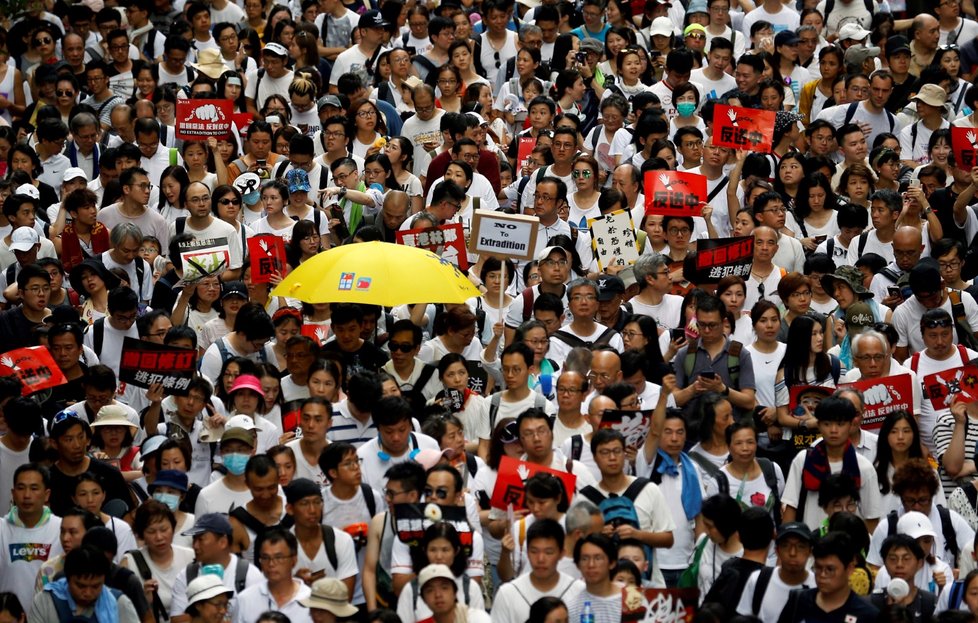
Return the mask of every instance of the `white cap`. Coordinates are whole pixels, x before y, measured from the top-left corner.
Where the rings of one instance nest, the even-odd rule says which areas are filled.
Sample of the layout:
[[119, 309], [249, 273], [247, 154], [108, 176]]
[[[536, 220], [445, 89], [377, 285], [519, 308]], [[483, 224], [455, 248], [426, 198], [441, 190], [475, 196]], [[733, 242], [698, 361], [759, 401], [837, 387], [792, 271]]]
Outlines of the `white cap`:
[[870, 35], [870, 31], [863, 29], [857, 22], [849, 22], [842, 26], [839, 31], [839, 41], [852, 40], [861, 41]]
[[915, 511], [910, 511], [901, 516], [897, 524], [896, 530], [898, 534], [905, 534], [915, 539], [926, 536], [937, 538], [932, 524], [928, 517], [922, 513]]
[[280, 44], [275, 42], [271, 42], [266, 44], [262, 50], [262, 52], [268, 52], [283, 57], [287, 58], [289, 55], [288, 50], [284, 46]]
[[247, 415], [239, 414], [241, 415], [236, 415], [228, 419], [225, 423], [225, 430], [232, 428], [240, 428], [251, 431], [258, 431], [262, 430], [257, 424], [253, 418]]
[[87, 180], [87, 175], [81, 168], [77, 167], [69, 167], [64, 173], [62, 179], [63, 182], [67, 182], [79, 178], [83, 178]]
[[10, 248], [13, 251], [27, 252], [33, 249], [35, 245], [39, 243], [39, 237], [36, 231], [30, 227], [23, 226], [16, 229], [12, 234]]
[[651, 26], [650, 34], [653, 36], [657, 35], [664, 36], [672, 36], [675, 30], [672, 22], [669, 17], [662, 16], [654, 19]]
[[466, 112], [466, 114], [475, 118], [479, 121], [480, 126], [488, 125], [488, 123], [480, 114], [473, 111]]
[[423, 588], [429, 581], [436, 579], [444, 579], [454, 583], [456, 579], [448, 566], [443, 564], [429, 564], [420, 571], [418, 579], [419, 588]]
[[15, 194], [22, 194], [27, 195], [31, 197], [36, 200], [40, 200], [40, 194], [38, 188], [31, 184], [27, 183], [20, 186], [16, 188]]

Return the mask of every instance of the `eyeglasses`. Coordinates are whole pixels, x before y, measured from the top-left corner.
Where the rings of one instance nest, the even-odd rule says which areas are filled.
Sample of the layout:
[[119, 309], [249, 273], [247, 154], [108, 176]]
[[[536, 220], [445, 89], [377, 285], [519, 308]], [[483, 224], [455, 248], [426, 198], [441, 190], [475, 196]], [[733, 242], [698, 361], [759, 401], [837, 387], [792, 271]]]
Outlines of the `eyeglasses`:
[[597, 451], [597, 455], [603, 458], [606, 458], [614, 456], [621, 456], [624, 452], [623, 448], [619, 447], [614, 448], [604, 448]]
[[362, 466], [363, 460], [362, 458], [358, 458], [355, 460], [349, 460], [339, 464], [340, 467], [350, 470], [359, 468]]
[[221, 205], [240, 205], [242, 202], [242, 200], [237, 198], [224, 198], [217, 201]]
[[397, 496], [407, 493], [407, 491], [398, 491], [389, 489], [385, 489], [383, 492], [386, 499], [392, 499]]
[[[132, 184], [130, 185], [131, 187], [138, 188], [142, 190], [148, 190], [152, 188], [152, 184], [148, 182], [142, 182], [144, 183]], [[209, 196], [207, 199], [209, 200]]]
[[[280, 564], [291, 560], [294, 557], [291, 555], [277, 555], [273, 556], [267, 555], [259, 555], [259, 561], [264, 564]], [[227, 608], [226, 604], [224, 607]]]
[[888, 357], [887, 355], [881, 354], [875, 354], [871, 355], [867, 354], [865, 355], [858, 355], [854, 357], [856, 359], [860, 361], [871, 361], [875, 363], [881, 362]]
[[790, 293], [788, 297], [801, 298], [809, 298], [813, 295], [811, 290], [806, 290], [804, 291], [798, 291]]
[[786, 214], [787, 210], [786, 208], [782, 206], [783, 207], [778, 207], [766, 209], [765, 208], [764, 212], [769, 212], [779, 214]]
[[533, 197], [534, 201], [542, 201], [547, 203], [551, 202], [556, 201], [556, 198], [548, 195], [535, 193], [534, 192]]
[[324, 131], [324, 136], [328, 138], [336, 138], [345, 137], [345, 133], [336, 131]]
[[425, 487], [424, 492], [425, 498], [428, 499], [436, 498], [440, 500], [446, 500], [449, 496], [449, 491], [444, 487], [440, 487], [433, 489], [430, 487]]
[[721, 323], [717, 322], [706, 323], [702, 322], [697, 322], [697, 326], [700, 330], [711, 331], [717, 330], [721, 325]]
[[939, 266], [940, 270], [944, 271], [949, 270], [956, 270], [961, 266], [962, 262], [959, 260], [954, 260], [946, 262], [939, 262]]
[[52, 290], [50, 286], [33, 286], [26, 289], [26, 291], [34, 295], [46, 294], [50, 294]]
[[571, 302], [593, 302], [597, 300], [596, 296], [592, 294], [588, 295], [575, 295], [569, 298]]
[[410, 343], [401, 343], [390, 341], [388, 345], [391, 352], [399, 352], [408, 353], [414, 350], [415, 346]]
[[917, 507], [924, 506], [928, 504], [932, 501], [932, 497], [930, 496], [916, 498], [904, 497], [903, 496], [902, 501], [905, 509], [912, 507]]
[[568, 262], [566, 259], [560, 260], [547, 259], [539, 262], [540, 266], [562, 267], [561, 268], [568, 266]]
[[357, 112], [357, 117], [364, 118], [376, 117], [376, 112], [372, 110], [365, 110]]
[[193, 205], [203, 205], [207, 204], [210, 200], [210, 196], [196, 196], [187, 198], [187, 203]]
[[677, 236], [687, 236], [691, 234], [691, 229], [685, 228], [669, 227], [667, 231], [670, 235]]
[[583, 170], [573, 170], [572, 175], [573, 179], [581, 179], [579, 178], [590, 179], [592, 176], [592, 171], [588, 169]]

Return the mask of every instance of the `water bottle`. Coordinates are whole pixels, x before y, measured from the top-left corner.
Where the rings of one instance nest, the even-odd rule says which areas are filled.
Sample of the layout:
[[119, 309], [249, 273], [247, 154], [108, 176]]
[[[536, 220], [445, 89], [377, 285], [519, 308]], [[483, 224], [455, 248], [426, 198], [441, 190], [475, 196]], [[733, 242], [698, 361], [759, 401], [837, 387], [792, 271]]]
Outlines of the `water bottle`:
[[580, 619], [580, 623], [594, 623], [594, 617], [590, 601], [585, 601], [582, 613]]

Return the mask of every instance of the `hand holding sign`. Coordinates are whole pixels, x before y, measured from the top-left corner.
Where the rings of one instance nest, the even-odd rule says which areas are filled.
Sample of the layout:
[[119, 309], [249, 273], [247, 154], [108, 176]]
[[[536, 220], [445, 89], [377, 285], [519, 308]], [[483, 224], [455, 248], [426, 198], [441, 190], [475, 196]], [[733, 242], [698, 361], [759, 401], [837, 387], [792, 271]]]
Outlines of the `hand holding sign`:
[[646, 214], [688, 217], [700, 216], [702, 204], [707, 199], [707, 182], [705, 176], [699, 174], [674, 171], [649, 171], [645, 173], [644, 182], [646, 205]]
[[775, 113], [751, 108], [735, 107], [723, 105], [716, 105], [714, 111], [714, 122], [712, 140], [712, 145], [740, 150], [748, 150], [759, 153], [771, 152], [773, 139], [775, 119]]
[[978, 165], [978, 134], [974, 128], [968, 128], [953, 126], [951, 127], [953, 151], [957, 165], [960, 169], [969, 170]]

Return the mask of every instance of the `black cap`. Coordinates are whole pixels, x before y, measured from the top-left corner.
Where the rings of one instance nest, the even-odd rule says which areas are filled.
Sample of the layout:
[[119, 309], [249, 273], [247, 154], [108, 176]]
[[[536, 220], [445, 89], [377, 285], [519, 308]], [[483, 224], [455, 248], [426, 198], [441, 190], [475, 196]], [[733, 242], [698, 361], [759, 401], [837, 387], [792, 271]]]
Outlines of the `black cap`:
[[322, 497], [322, 490], [316, 483], [309, 479], [305, 478], [296, 478], [289, 483], [284, 489], [286, 495], [286, 499], [289, 504], [294, 504], [300, 500], [307, 497], [314, 496]]
[[624, 294], [626, 288], [623, 281], [617, 276], [608, 275], [597, 278], [598, 291], [598, 301], [608, 301], [614, 298], [614, 296]]
[[909, 285], [912, 292], [916, 295], [933, 293], [939, 291], [942, 286], [940, 271], [938, 262], [931, 257], [921, 259], [910, 271], [909, 276]]
[[794, 536], [812, 545], [815, 539], [813, 534], [809, 527], [804, 522], [787, 522], [780, 526], [777, 533], [776, 542], [780, 542], [785, 538], [789, 536]]
[[904, 52], [908, 54], [912, 53], [907, 40], [903, 35], [895, 35], [887, 38], [885, 49], [885, 53], [888, 58], [898, 53]]

